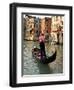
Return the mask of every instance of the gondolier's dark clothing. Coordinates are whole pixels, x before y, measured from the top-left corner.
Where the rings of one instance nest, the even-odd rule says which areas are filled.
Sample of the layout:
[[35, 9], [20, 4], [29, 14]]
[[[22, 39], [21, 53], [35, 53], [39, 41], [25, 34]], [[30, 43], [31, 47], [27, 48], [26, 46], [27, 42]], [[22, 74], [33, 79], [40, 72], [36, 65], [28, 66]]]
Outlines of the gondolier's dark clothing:
[[43, 59], [43, 57], [46, 57], [45, 49], [44, 36], [40, 36], [39, 39], [40, 48], [41, 54], [41, 59]]
[[40, 42], [40, 44], [41, 56], [45, 56], [46, 55], [45, 52], [45, 46], [44, 42]]

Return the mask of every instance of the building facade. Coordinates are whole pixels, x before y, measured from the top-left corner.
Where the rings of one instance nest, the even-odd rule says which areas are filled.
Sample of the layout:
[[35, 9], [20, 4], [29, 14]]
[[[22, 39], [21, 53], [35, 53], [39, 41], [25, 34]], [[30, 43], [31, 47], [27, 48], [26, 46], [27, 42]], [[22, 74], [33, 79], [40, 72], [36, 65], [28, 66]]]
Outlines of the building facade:
[[64, 25], [63, 24], [64, 20], [64, 16], [53, 16], [49, 17], [51, 16], [47, 17], [42, 17], [44, 18], [29, 15], [25, 15], [24, 22], [24, 38], [28, 40], [38, 40], [38, 38], [41, 32], [42, 33], [45, 35], [46, 39], [49, 39], [49, 36], [51, 36], [53, 41], [56, 42], [63, 43], [63, 33]]
[[63, 26], [64, 17], [62, 16], [52, 16], [52, 20], [51, 29], [51, 36], [53, 37], [53, 41], [59, 43], [63, 43], [63, 31], [64, 27], [63, 29], [64, 25]]
[[34, 35], [34, 17], [26, 15], [25, 18], [25, 28], [26, 26], [25, 31], [26, 29], [25, 33], [25, 37], [23, 38], [30, 40], [32, 40], [34, 37], [33, 33]]

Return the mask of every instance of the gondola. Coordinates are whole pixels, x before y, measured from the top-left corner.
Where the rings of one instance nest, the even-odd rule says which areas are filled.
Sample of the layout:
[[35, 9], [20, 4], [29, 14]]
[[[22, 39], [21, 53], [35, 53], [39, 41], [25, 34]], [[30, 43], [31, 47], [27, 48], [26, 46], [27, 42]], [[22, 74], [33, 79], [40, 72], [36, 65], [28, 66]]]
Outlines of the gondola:
[[43, 56], [43, 58], [41, 58], [40, 51], [40, 49], [38, 48], [33, 48], [32, 51], [32, 55], [35, 59], [44, 64], [47, 64], [52, 62], [57, 59], [56, 58], [57, 51], [55, 50], [51, 56], [45, 55], [47, 56]]

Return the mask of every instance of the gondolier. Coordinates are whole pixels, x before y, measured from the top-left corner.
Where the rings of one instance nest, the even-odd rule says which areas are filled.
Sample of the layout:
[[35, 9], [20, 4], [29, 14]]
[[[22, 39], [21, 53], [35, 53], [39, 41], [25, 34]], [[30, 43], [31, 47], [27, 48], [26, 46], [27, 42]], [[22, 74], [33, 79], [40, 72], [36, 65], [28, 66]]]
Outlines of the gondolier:
[[41, 59], [43, 59], [43, 57], [46, 57], [45, 48], [45, 38], [44, 34], [40, 33], [39, 40], [40, 49], [41, 55]]

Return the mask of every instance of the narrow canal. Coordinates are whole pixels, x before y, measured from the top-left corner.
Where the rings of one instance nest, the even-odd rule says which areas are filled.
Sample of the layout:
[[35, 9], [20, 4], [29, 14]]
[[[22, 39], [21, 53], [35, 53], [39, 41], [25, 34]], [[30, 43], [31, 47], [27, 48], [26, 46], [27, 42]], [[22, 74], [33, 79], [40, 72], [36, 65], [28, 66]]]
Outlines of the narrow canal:
[[62, 73], [63, 71], [63, 45], [54, 45], [54, 46], [49, 43], [45, 43], [45, 46], [46, 52], [48, 55], [51, 51], [51, 48], [56, 47], [57, 51], [57, 56], [55, 61], [51, 63], [47, 64], [43, 64], [36, 61], [32, 56], [32, 52], [31, 52], [33, 47], [35, 46], [39, 47], [39, 46], [38, 42], [30, 41], [24, 41], [23, 44], [23, 65], [22, 63], [23, 67], [22, 65], [23, 70], [22, 68], [23, 73], [22, 71], [23, 75], [30, 75], [45, 74], [49, 74]]

